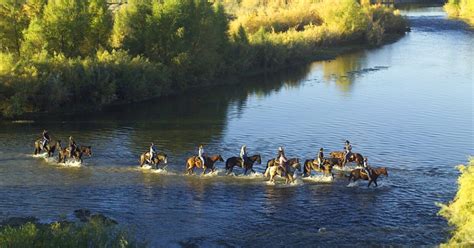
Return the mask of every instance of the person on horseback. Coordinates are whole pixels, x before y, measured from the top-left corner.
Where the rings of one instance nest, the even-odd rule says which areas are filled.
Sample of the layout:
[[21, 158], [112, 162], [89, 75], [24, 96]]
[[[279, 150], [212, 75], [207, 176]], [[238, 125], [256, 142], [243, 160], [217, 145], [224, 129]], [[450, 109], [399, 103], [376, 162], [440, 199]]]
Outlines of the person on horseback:
[[155, 163], [154, 162], [154, 158], [156, 154], [156, 148], [153, 142], [152, 142], [149, 149], [149, 154], [150, 154], [148, 162], [151, 164]]
[[51, 140], [49, 134], [47, 130], [43, 130], [42, 137], [42, 147], [43, 151], [46, 147], [46, 146], [50, 141]]
[[72, 158], [74, 154], [77, 147], [76, 143], [72, 136], [70, 136], [69, 139], [69, 157]]
[[245, 164], [248, 160], [248, 155], [246, 147], [246, 145], [242, 145], [240, 152], [240, 157], [242, 161], [241, 164], [242, 168], [245, 168]]
[[366, 157], [364, 158], [363, 169], [367, 175], [370, 182], [372, 180], [371, 177], [370, 168], [368, 164], [368, 158]]
[[202, 162], [202, 166], [206, 165], [205, 164], [204, 155], [204, 149], [202, 144], [201, 144], [198, 149], [198, 157], [201, 161]]
[[278, 152], [277, 158], [276, 158], [275, 162], [277, 162], [282, 169], [286, 172], [286, 168], [285, 164], [287, 161], [283, 147], [279, 147]]
[[323, 148], [320, 148], [319, 153], [318, 151], [317, 159], [315, 160], [313, 160], [313, 164], [315, 164], [316, 166], [316, 160], [317, 162], [317, 166], [318, 165], [320, 169], [322, 169], [323, 161], [324, 161], [324, 157]]
[[345, 166], [347, 162], [349, 162], [350, 157], [351, 153], [352, 147], [349, 141], [347, 140], [346, 139], [344, 149], [345, 151], [343, 165]]

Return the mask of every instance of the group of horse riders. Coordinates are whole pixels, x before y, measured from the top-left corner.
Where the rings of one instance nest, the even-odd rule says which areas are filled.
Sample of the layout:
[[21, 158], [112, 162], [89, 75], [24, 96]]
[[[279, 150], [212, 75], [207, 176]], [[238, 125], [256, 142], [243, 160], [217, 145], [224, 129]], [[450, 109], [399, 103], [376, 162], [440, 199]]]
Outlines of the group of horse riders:
[[52, 140], [48, 130], [43, 130], [42, 134], [40, 139], [35, 142], [35, 150], [34, 155], [38, 154], [42, 151], [46, 151], [49, 157], [53, 156], [56, 149], [58, 150], [59, 158], [58, 157], [59, 162], [66, 162], [66, 158], [72, 159], [74, 158], [77, 160], [82, 161], [82, 155], [85, 154], [91, 157], [92, 153], [90, 146], [83, 146], [79, 147], [76, 142], [72, 136], [69, 137], [68, 141], [68, 146], [63, 149], [61, 146], [61, 141], [57, 140], [55, 144], [51, 144]]
[[[72, 158], [75, 151], [76, 151], [77, 147], [77, 145], [75, 141], [71, 135], [69, 138], [68, 150], [67, 148], [69, 158]], [[42, 143], [41, 150], [45, 150], [46, 146], [51, 142], [51, 139], [49, 134], [47, 130], [43, 130], [42, 137]]]
[[[285, 150], [281, 146], [278, 148], [278, 152], [275, 161], [285, 172], [286, 170], [286, 164], [288, 160], [285, 155]], [[249, 159], [246, 145], [242, 145], [239, 153], [241, 167], [244, 168], [246, 163], [250, 163]], [[348, 140], [346, 139], [344, 149], [344, 158], [342, 164], [344, 166], [348, 163], [352, 152], [352, 146]], [[323, 165], [324, 157], [324, 149], [320, 147], [320, 149], [315, 160], [313, 160], [313, 163], [321, 168]], [[154, 159], [157, 152], [154, 143], [151, 143], [149, 150], [150, 155], [147, 160], [148, 164], [153, 164]], [[204, 153], [204, 149], [203, 145], [199, 145], [198, 149], [198, 153], [197, 157], [203, 165], [205, 164]], [[364, 157], [363, 168], [362, 168], [369, 178], [369, 181], [371, 178], [370, 171], [368, 163], [368, 157]]]

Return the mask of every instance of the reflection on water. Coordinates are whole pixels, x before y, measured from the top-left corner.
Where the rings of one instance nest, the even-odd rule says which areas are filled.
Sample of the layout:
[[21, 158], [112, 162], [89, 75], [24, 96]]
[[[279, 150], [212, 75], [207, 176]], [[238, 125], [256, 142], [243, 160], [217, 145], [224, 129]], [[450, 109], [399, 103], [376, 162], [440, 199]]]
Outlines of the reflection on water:
[[[71, 116], [48, 116], [31, 123], [0, 122], [0, 217], [35, 215], [46, 221], [79, 208], [88, 208], [112, 217], [136, 230], [140, 238], [149, 240], [152, 246], [167, 246], [194, 245], [207, 247], [222, 246], [310, 246], [317, 243], [332, 246], [351, 244], [358, 246], [384, 245], [436, 245], [448, 236], [446, 221], [436, 215], [438, 209], [433, 203], [450, 200], [455, 192], [457, 172], [454, 166], [465, 161], [468, 154], [473, 154], [474, 130], [472, 117], [473, 47], [474, 33], [459, 21], [446, 20], [441, 8], [409, 12], [413, 31], [398, 42], [376, 49], [348, 54], [331, 61], [317, 62], [233, 84], [210, 88], [193, 90], [184, 94], [127, 106], [117, 106], [100, 113]], [[195, 154], [197, 145], [203, 142], [209, 154], [219, 153], [225, 158], [238, 155], [240, 146], [247, 143], [249, 153], [262, 155], [262, 165], [255, 165], [256, 172], [262, 173], [267, 160], [275, 156], [277, 146], [285, 146], [288, 157], [313, 158], [320, 146], [329, 151], [341, 149], [345, 139], [351, 140], [356, 150], [369, 157], [373, 166], [388, 166], [390, 177], [380, 179], [380, 187], [368, 189], [362, 185], [348, 188], [345, 176], [338, 176], [332, 184], [306, 180], [290, 186], [266, 184], [259, 175], [244, 177], [240, 168], [235, 169], [236, 176], [222, 177], [224, 163], [218, 163], [219, 174], [204, 177], [183, 175], [185, 157]], [[79, 168], [65, 168], [30, 156], [33, 140], [38, 137], [43, 128], [48, 128], [55, 138], [64, 140], [71, 134], [79, 143], [93, 146], [94, 157], [85, 159], [85, 165]], [[162, 152], [169, 154], [168, 171], [159, 173], [138, 168], [138, 154], [145, 151], [152, 140]]]

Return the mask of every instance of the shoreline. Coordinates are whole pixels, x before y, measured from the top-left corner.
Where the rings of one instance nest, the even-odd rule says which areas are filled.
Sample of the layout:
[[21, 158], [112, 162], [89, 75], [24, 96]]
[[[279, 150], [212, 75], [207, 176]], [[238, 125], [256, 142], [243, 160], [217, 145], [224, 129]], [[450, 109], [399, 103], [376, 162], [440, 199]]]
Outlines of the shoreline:
[[44, 120], [49, 115], [53, 115], [57, 117], [64, 117], [73, 116], [78, 113], [87, 114], [106, 112], [112, 108], [151, 101], [157, 100], [161, 98], [185, 94], [190, 92], [199, 88], [206, 89], [218, 86], [227, 85], [234, 85], [239, 83], [242, 79], [259, 77], [269, 73], [276, 73], [284, 70], [318, 61], [330, 61], [339, 56], [359, 51], [374, 49], [397, 42], [407, 34], [411, 30], [407, 28], [406, 32], [402, 34], [387, 34], [384, 39], [381, 45], [377, 46], [372, 46], [368, 44], [351, 44], [328, 47], [322, 47], [317, 51], [303, 59], [300, 62], [266, 69], [261, 68], [248, 72], [237, 75], [231, 75], [224, 77], [220, 77], [212, 81], [208, 81], [206, 85], [192, 86], [188, 87], [182, 90], [176, 91], [171, 90], [157, 97], [147, 98], [131, 102], [120, 102], [108, 104], [95, 109], [76, 109], [68, 113], [64, 110], [47, 112], [30, 112], [21, 114], [21, 115], [12, 117], [0, 116], [0, 122], [23, 123], [33, 123], [37, 120]]

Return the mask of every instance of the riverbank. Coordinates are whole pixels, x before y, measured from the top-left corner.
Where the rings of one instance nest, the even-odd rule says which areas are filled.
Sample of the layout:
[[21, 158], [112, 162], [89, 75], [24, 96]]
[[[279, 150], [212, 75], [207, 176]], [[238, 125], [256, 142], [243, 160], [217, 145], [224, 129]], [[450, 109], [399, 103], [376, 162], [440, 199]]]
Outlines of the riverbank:
[[471, 25], [474, 26], [474, 0], [449, 0], [444, 6], [445, 11], [447, 12], [449, 16], [453, 18], [457, 18], [461, 19], [465, 21]]
[[0, 246], [3, 247], [145, 247], [145, 244], [141, 244], [130, 237], [130, 234], [118, 226], [116, 221], [101, 214], [91, 214], [90, 210], [79, 209], [74, 212], [75, 216], [75, 221], [64, 220], [47, 223], [40, 223], [36, 217], [13, 217], [0, 222]]
[[444, 247], [469, 247], [474, 245], [474, 203], [473, 205], [474, 197], [474, 158], [471, 157], [468, 165], [459, 166], [459, 170], [461, 174], [458, 179], [458, 190], [454, 200], [447, 205], [441, 205], [442, 208], [440, 214], [448, 220], [450, 225], [454, 227], [452, 234], [452, 236], [447, 243], [441, 245]]
[[[37, 12], [26, 12], [23, 4], [10, 6], [15, 16], [2, 16], [3, 21], [15, 21], [15, 28], [2, 34], [5, 40], [0, 58], [4, 62], [0, 67], [0, 109], [3, 118], [12, 118], [32, 113], [91, 111], [99, 110], [106, 106], [136, 102], [235, 80], [240, 77], [276, 71], [282, 68], [311, 61], [330, 59], [345, 51], [382, 45], [391, 36], [401, 37], [407, 30], [406, 20], [395, 10], [379, 5], [358, 4], [355, 0], [327, 1], [309, 3], [302, 1], [254, 3], [229, 2], [211, 5], [205, 1], [166, 1], [160, 4], [144, 1], [131, 1], [113, 12], [107, 6], [106, 1], [97, 0], [86, 2], [71, 0], [68, 6], [53, 2], [36, 8]], [[75, 13], [73, 22], [64, 16], [71, 12]], [[22, 30], [21, 34], [14, 30]]]

